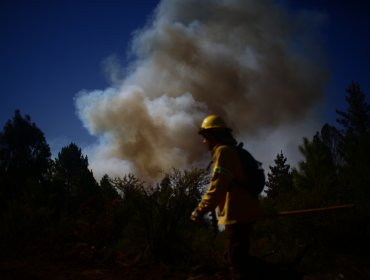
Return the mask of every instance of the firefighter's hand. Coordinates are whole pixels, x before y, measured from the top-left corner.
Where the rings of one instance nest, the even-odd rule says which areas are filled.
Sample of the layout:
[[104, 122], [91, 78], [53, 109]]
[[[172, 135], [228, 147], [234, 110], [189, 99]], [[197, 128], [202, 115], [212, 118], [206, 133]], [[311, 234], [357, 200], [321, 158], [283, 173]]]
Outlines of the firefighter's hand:
[[199, 224], [203, 222], [202, 217], [199, 212], [198, 209], [195, 209], [192, 213], [190, 219], [194, 222]]

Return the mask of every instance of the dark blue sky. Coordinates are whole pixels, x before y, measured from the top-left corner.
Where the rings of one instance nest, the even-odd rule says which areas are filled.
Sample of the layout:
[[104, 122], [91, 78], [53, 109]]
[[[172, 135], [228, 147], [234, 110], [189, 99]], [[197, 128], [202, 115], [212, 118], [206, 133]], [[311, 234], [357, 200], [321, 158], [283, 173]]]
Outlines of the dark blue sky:
[[370, 81], [369, 77], [370, 69], [370, 33], [369, 29], [370, 25], [370, 2], [365, 0], [342, 1], [320, 0], [305, 0], [303, 1], [289, 1], [294, 9], [298, 9], [305, 8], [319, 11], [325, 14], [327, 18], [326, 22], [321, 28], [323, 43], [326, 55], [329, 62], [330, 78], [326, 94], [326, 114], [328, 122], [335, 124], [336, 115], [335, 110], [338, 109], [345, 110], [344, 95], [346, 94], [345, 90], [352, 81], [360, 84], [363, 91], [367, 96], [367, 100], [370, 101]]
[[[22, 114], [29, 114], [32, 119], [45, 134], [49, 143], [55, 147], [73, 142], [83, 146], [92, 142], [94, 138], [90, 136], [75, 113], [74, 96], [81, 90], [106, 89], [110, 83], [105, 76], [102, 65], [103, 61], [111, 55], [117, 55], [125, 65], [127, 61], [128, 44], [135, 29], [143, 27], [158, 1], [152, 0], [139, 1], [85, 0], [3, 0], [0, 4], [0, 125], [3, 126], [8, 119], [12, 118], [15, 109], [20, 109]], [[326, 13], [327, 19], [321, 29], [323, 42], [329, 63], [331, 78], [326, 94], [326, 121], [334, 122], [336, 108], [344, 109], [343, 101], [346, 87], [353, 81], [359, 82], [364, 92], [369, 96], [370, 89], [369, 74], [370, 57], [369, 26], [369, 4], [365, 1], [289, 1], [293, 10], [312, 9]]]
[[61, 0], [54, 1], [44, 0], [5, 0], [0, 3], [0, 32], [1, 36], [0, 53], [0, 102], [1, 106], [0, 115], [1, 126], [14, 115], [14, 109], [20, 109], [22, 114], [29, 114], [31, 118], [41, 129], [46, 135], [48, 140], [60, 138], [64, 141], [71, 141], [82, 144], [91, 140], [75, 113], [74, 100], [76, 93], [83, 89], [102, 89], [107, 87], [109, 83], [105, 76], [102, 65], [103, 61], [112, 54], [117, 55], [124, 60], [126, 56], [128, 44], [134, 30], [144, 25], [158, 1], [152, 0], [145, 1]]

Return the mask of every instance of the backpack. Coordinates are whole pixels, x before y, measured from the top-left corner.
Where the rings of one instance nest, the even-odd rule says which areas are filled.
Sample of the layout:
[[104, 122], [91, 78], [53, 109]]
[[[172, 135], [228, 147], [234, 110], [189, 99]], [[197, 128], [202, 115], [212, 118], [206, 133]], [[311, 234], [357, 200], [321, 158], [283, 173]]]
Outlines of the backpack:
[[243, 143], [239, 143], [235, 148], [237, 150], [245, 172], [248, 178], [248, 183], [241, 183], [237, 182], [240, 186], [247, 189], [252, 195], [257, 197], [263, 191], [265, 184], [265, 175], [264, 170], [261, 163], [254, 158], [247, 150], [243, 148]]

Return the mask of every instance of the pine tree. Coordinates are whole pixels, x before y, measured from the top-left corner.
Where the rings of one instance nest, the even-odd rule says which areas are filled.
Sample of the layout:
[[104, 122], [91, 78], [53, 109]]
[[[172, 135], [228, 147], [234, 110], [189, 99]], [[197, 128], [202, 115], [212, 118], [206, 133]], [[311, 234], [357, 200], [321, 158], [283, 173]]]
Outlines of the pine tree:
[[347, 105], [346, 111], [335, 110], [339, 116], [337, 123], [341, 126], [341, 130], [343, 137], [341, 149], [343, 159], [348, 165], [352, 165], [364, 160], [367, 162], [367, 157], [362, 156], [370, 149], [370, 104], [365, 100], [365, 96], [358, 83], [352, 83], [347, 89], [347, 94], [345, 98]]
[[111, 200], [119, 197], [119, 195], [116, 189], [115, 189], [111, 180], [107, 174], [106, 174], [101, 178], [100, 183], [100, 187], [103, 197], [104, 197]]
[[337, 128], [331, 125], [327, 124], [326, 124], [322, 127], [321, 131], [321, 135], [320, 135], [322, 143], [327, 147], [330, 152], [333, 162], [337, 167], [343, 166], [344, 162], [343, 153], [343, 136]]
[[18, 199], [27, 192], [27, 196], [32, 197], [38, 192], [37, 197], [42, 192], [51, 167], [51, 152], [43, 133], [31, 120], [30, 116], [22, 116], [19, 110], [16, 110], [13, 119], [8, 121], [5, 125], [3, 130], [0, 135], [0, 203], [3, 207], [6, 201]]
[[334, 162], [331, 145], [328, 146], [327, 143], [332, 143], [332, 141], [324, 140], [323, 136], [326, 132], [326, 126], [324, 126], [321, 132], [317, 132], [311, 140], [304, 138], [303, 145], [299, 147], [304, 159], [299, 164], [299, 168], [295, 174], [294, 179], [295, 185], [303, 194], [304, 201], [307, 206], [315, 206], [313, 207], [324, 206], [330, 204], [334, 201], [338, 201], [342, 195], [338, 187], [338, 167]]
[[287, 162], [287, 158], [284, 156], [282, 150], [276, 157], [274, 161], [275, 165], [273, 166], [269, 166], [271, 172], [267, 173], [268, 179], [266, 185], [267, 189], [265, 191], [268, 197], [272, 199], [276, 199], [282, 195], [291, 192], [293, 189], [293, 184], [291, 171], [290, 166]]
[[347, 105], [347, 111], [343, 111], [337, 110], [336, 111], [339, 116], [337, 122], [343, 127], [345, 135], [352, 135], [356, 137], [363, 135], [368, 135], [370, 132], [370, 104], [366, 102], [364, 93], [362, 91], [358, 83], [352, 83], [347, 89], [347, 94], [345, 98]]
[[59, 152], [54, 165], [54, 179], [58, 182], [64, 186], [64, 191], [70, 196], [87, 196], [94, 193], [97, 189], [98, 185], [94, 177], [92, 172], [89, 168], [88, 158], [82, 154], [81, 150], [76, 144], [72, 143], [67, 146], [62, 148], [61, 152]]
[[341, 182], [342, 188], [346, 190], [346, 195], [351, 202], [355, 202], [358, 208], [363, 210], [362, 213], [370, 217], [370, 208], [368, 202], [370, 198], [370, 117], [370, 105], [366, 99], [364, 94], [361, 89], [359, 84], [353, 82], [348, 88], [346, 98], [347, 107], [346, 111], [341, 111], [337, 110], [339, 117], [337, 121], [340, 126], [343, 135], [342, 148], [342, 152], [344, 160], [344, 165], [341, 171]]

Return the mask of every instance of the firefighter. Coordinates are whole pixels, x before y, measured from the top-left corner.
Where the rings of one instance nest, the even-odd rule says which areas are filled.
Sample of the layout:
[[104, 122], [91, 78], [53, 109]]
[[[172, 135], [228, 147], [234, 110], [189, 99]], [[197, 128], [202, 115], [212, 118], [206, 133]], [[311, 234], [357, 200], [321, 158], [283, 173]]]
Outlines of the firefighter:
[[226, 237], [225, 246], [225, 260], [231, 272], [232, 279], [249, 279], [255, 275], [253, 262], [254, 258], [249, 255], [251, 231], [256, 220], [262, 217], [262, 209], [259, 202], [258, 197], [253, 196], [237, 182], [243, 182], [247, 183], [248, 179], [241, 162], [235, 149], [237, 142], [232, 135], [232, 131], [225, 123], [223, 119], [216, 115], [209, 115], [203, 120], [199, 133], [203, 138], [203, 142], [212, 154], [213, 166], [212, 175], [208, 189], [202, 198], [199, 204], [191, 215], [191, 220], [199, 222], [206, 213], [213, 211], [217, 208], [218, 223], [225, 226], [225, 233]]

